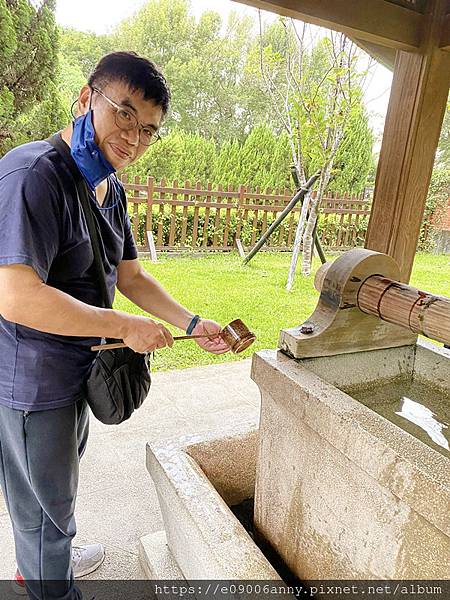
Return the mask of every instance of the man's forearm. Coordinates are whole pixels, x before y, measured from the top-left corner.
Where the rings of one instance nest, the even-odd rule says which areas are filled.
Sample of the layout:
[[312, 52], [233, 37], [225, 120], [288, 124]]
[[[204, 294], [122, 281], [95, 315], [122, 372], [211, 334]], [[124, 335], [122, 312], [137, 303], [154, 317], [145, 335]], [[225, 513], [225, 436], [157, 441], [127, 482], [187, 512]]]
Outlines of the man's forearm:
[[192, 312], [181, 305], [173, 299], [152, 276], [142, 270], [130, 283], [127, 287], [120, 288], [120, 291], [135, 304], [150, 314], [185, 331], [193, 316]]
[[5, 319], [43, 332], [71, 336], [123, 338], [126, 314], [114, 310], [100, 308], [86, 304], [61, 291], [46, 285], [41, 282], [34, 282], [30, 285], [15, 285], [16, 289], [10, 284], [8, 291], [8, 297], [3, 296], [0, 312]]

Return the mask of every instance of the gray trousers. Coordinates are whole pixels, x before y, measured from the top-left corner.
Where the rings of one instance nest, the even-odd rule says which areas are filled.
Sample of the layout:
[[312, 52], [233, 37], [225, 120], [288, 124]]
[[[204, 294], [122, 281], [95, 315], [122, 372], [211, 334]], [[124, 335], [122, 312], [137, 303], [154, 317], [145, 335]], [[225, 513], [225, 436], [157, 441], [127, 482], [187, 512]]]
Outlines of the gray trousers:
[[86, 400], [82, 399], [76, 404], [58, 409], [30, 412], [13, 409], [0, 405], [0, 481], [13, 528], [18, 568], [25, 579], [29, 597], [33, 600], [78, 600], [82, 596], [74, 585], [71, 563], [71, 548], [76, 529], [74, 514], [79, 472], [79, 461], [85, 449], [89, 428], [89, 414]]

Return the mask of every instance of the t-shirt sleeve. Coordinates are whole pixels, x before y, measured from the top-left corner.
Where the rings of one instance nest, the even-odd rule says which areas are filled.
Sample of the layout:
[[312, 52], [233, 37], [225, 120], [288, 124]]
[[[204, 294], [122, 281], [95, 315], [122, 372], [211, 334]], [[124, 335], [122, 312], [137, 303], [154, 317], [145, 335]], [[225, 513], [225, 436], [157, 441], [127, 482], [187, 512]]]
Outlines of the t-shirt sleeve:
[[119, 184], [121, 190], [122, 204], [124, 212], [123, 227], [124, 225], [124, 240], [122, 260], [135, 260], [138, 256], [137, 248], [133, 236], [130, 218], [128, 212], [126, 195], [122, 184]]
[[57, 254], [60, 242], [59, 213], [57, 202], [57, 195], [55, 191], [45, 178], [31, 168], [23, 168], [4, 175], [0, 180], [0, 265], [21, 264], [31, 266], [40, 278], [46, 282], [52, 262]]

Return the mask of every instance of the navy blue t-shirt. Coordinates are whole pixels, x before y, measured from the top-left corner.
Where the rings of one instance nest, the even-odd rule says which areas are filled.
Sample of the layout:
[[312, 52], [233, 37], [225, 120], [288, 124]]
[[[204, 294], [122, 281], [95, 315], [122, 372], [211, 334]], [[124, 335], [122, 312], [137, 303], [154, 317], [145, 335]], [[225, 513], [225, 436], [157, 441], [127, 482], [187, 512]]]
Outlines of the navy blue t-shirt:
[[[23, 145], [12, 150], [0, 160], [0, 265], [19, 264], [29, 265], [47, 285], [58, 289], [90, 305], [102, 306], [101, 295], [87, 225], [77, 197], [75, 183], [67, 167], [58, 153], [46, 140]], [[76, 402], [83, 394], [83, 385], [96, 355], [90, 349], [91, 345], [99, 343], [99, 338], [72, 337], [45, 333], [8, 321], [0, 315], [0, 404], [23, 410], [42, 410], [62, 407]], [[113, 298], [117, 279], [117, 267], [122, 260], [132, 260], [138, 256], [132, 235], [124, 190], [114, 174], [108, 178], [108, 191], [102, 207], [91, 196], [91, 205], [100, 227], [105, 271], [110, 297]], [[33, 311], [32, 297], [27, 310]]]

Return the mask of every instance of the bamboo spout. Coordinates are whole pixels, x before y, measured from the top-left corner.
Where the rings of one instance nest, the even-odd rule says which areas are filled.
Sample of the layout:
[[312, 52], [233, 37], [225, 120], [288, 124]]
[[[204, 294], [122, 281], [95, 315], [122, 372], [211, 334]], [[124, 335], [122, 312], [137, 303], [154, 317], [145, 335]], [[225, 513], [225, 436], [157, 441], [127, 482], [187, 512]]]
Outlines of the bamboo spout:
[[[374, 275], [367, 278], [361, 285], [356, 297], [357, 305], [364, 313], [374, 315], [387, 322], [405, 327], [414, 332], [446, 344], [450, 344], [450, 299], [445, 297], [421, 291], [413, 287], [379, 275]], [[328, 272], [333, 263], [327, 262], [320, 267], [316, 274], [314, 284], [317, 291], [321, 291]]]
[[412, 331], [446, 344], [450, 344], [450, 299], [442, 296], [437, 296], [417, 289], [413, 287], [378, 275], [371, 276], [361, 285], [357, 297], [357, 305], [363, 312], [377, 316], [382, 320], [408, 328]]

